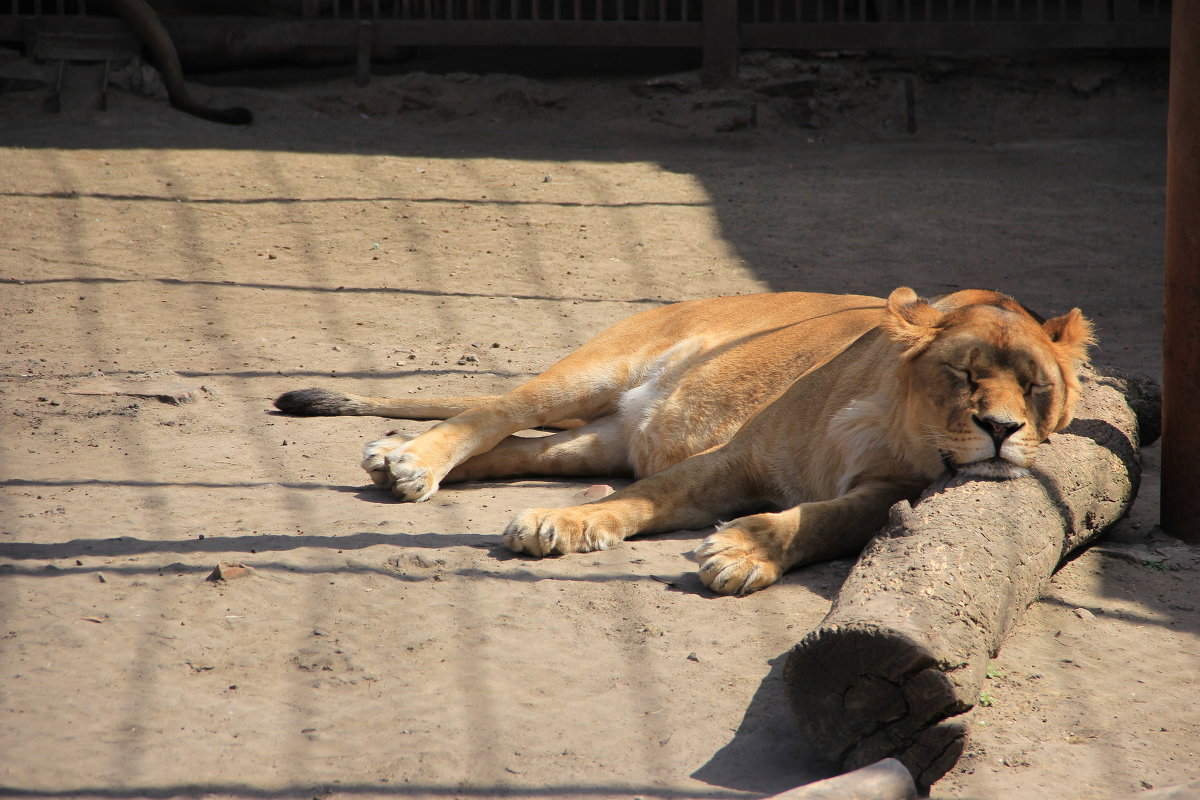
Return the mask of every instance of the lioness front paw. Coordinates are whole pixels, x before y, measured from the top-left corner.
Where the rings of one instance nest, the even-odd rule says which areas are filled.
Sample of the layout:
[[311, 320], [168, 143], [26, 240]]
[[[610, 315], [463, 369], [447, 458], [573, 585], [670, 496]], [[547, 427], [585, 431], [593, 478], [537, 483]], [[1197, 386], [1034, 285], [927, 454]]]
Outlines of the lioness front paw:
[[520, 513], [507, 527], [503, 536], [505, 545], [515, 552], [541, 557], [553, 554], [562, 554], [609, 549], [623, 540], [610, 514], [589, 509], [585, 507], [572, 507], [561, 509], [529, 509]]
[[738, 527], [743, 520], [731, 523], [710, 536], [696, 549], [695, 554], [700, 560], [699, 576], [703, 582], [717, 593], [744, 595], [764, 588], [778, 581], [783, 573], [776, 559], [772, 555], [769, 548], [759, 540], [763, 532]]
[[364, 446], [364, 458], [360, 466], [369, 473], [375, 485], [388, 488], [401, 500], [419, 502], [429, 499], [439, 488], [439, 482], [432, 469], [425, 465], [418, 455], [405, 449], [413, 437], [400, 436], [381, 439]]

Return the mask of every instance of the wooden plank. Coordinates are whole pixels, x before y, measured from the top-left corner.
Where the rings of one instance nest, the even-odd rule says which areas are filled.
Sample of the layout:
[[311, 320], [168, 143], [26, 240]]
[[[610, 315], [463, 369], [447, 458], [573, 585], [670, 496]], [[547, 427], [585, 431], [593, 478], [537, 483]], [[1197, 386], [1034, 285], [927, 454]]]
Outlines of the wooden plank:
[[945, 50], [970, 53], [1018, 49], [1085, 48], [1166, 48], [1170, 35], [1170, 20], [1165, 18], [1143, 19], [1127, 23], [1069, 23], [957, 22], [899, 23], [743, 24], [740, 28], [741, 47], [748, 49], [830, 50], [834, 49], [907, 51]]
[[[635, 22], [492, 20], [450, 21], [439, 19], [397, 20], [385, 19], [374, 23], [374, 42], [377, 47], [398, 46], [577, 46], [703, 47], [703, 32], [701, 22]], [[355, 40], [355, 20], [303, 21], [237, 17], [168, 17], [164, 22], [179, 47], [220, 47], [246, 52], [283, 47], [312, 45], [343, 46]], [[231, 42], [228, 33], [232, 29], [239, 31], [236, 40]]]
[[[1166, 48], [1170, 35], [1170, 18], [1163, 16], [1118, 23], [858, 22], [805, 22], [798, 10], [796, 22], [749, 22], [738, 25], [736, 4], [723, 0], [704, 0], [704, 16], [713, 23], [668, 21], [662, 0], [640, 10], [640, 20], [585, 21], [578, 18], [540, 21], [499, 19], [449, 20], [436, 16], [428, 0], [419, 0], [405, 9], [418, 18], [375, 20], [374, 46], [476, 46], [571, 45], [705, 48], [705, 60], [718, 81], [735, 77], [738, 49], [855, 50], [885, 49], [898, 51], [949, 50], [980, 52], [1013, 49], [1060, 48]], [[263, 48], [315, 45], [344, 45], [356, 41], [355, 19], [282, 19], [262, 17], [172, 15], [162, 20], [179, 46], [225, 48], [248, 52]], [[816, 0], [815, 11], [819, 21], [844, 10], [839, 0]], [[930, 13], [925, 0], [917, 0], [917, 8], [906, 0], [897, 12], [911, 19], [922, 6]], [[9, 29], [21, 32], [24, 20], [0, 18], [0, 34]], [[579, 0], [564, 0], [562, 11], [582, 13]], [[658, 20], [647, 20], [657, 10]], [[238, 31], [231, 41], [229, 31]]]

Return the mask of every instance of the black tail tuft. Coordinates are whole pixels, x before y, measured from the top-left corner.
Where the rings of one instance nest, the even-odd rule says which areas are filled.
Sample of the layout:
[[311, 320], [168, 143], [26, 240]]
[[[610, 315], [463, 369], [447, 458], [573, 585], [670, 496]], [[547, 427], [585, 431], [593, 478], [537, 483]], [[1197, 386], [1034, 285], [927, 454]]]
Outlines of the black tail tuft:
[[349, 398], [341, 393], [319, 388], [290, 391], [279, 396], [274, 402], [275, 407], [283, 413], [298, 416], [333, 416], [344, 415], [348, 413]]

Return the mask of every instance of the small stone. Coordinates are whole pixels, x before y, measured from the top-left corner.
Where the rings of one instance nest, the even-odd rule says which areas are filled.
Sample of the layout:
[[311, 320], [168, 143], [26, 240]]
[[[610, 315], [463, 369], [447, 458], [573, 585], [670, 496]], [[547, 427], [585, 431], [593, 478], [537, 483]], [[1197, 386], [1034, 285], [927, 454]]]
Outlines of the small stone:
[[226, 581], [255, 575], [256, 571], [253, 568], [241, 563], [219, 562], [214, 571], [205, 579], [211, 582]]
[[698, 662], [700, 660], [695, 652], [691, 652], [687, 655], [687, 659], [694, 662]]
[[588, 500], [594, 500], [606, 497], [614, 493], [615, 491], [612, 486], [604, 484], [599, 484], [588, 487], [583, 493], [583, 497]]
[[1095, 615], [1089, 610], [1085, 608], [1076, 608], [1072, 610], [1076, 616], [1085, 621], [1095, 621]]

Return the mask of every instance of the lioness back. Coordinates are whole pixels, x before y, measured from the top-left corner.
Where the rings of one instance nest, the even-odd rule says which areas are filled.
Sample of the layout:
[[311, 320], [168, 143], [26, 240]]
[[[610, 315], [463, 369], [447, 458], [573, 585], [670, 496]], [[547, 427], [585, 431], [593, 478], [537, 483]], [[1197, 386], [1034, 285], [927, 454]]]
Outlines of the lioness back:
[[836, 357], [863, 335], [877, 328], [884, 314], [885, 300], [877, 297], [796, 292], [725, 297], [683, 302], [637, 315], [609, 330], [618, 337], [640, 336], [643, 343], [654, 342], [664, 349], [647, 362], [646, 374], [622, 396], [621, 409], [634, 474], [648, 475], [729, 440], [758, 410], [802, 378]]

